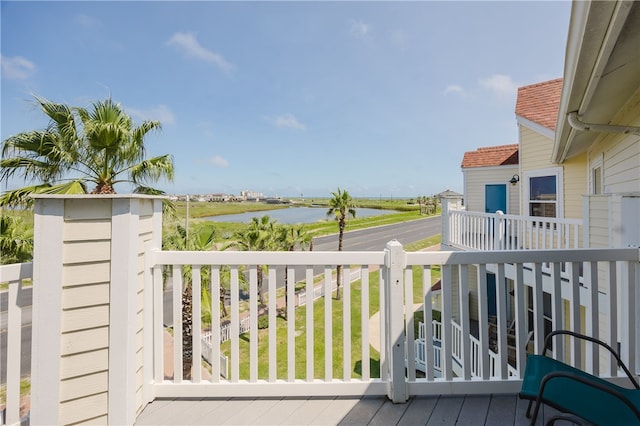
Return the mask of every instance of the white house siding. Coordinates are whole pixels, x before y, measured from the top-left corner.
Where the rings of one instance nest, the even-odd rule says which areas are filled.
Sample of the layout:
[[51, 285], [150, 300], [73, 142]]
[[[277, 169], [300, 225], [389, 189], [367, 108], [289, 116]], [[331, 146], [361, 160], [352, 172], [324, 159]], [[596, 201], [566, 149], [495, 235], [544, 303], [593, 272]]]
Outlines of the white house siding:
[[138, 243], [137, 293], [136, 336], [136, 413], [138, 414], [144, 409], [143, 392], [143, 367], [144, 361], [143, 357], [144, 335], [143, 331], [144, 327], [144, 263], [145, 245], [153, 239], [153, 215], [154, 211], [153, 200], [147, 199], [139, 200]]
[[508, 165], [510, 166], [482, 167], [466, 168], [462, 170], [464, 177], [465, 206], [468, 211], [485, 212], [485, 185], [490, 184], [507, 184], [507, 207], [508, 211], [503, 213], [518, 215], [520, 211], [519, 207], [520, 203], [518, 186], [513, 186], [508, 183], [514, 174], [519, 174], [519, 169], [517, 165]]
[[109, 306], [109, 272], [111, 220], [111, 200], [94, 200], [90, 203], [84, 202], [83, 208], [77, 208], [76, 200], [65, 200], [65, 207], [63, 237], [63, 286], [61, 299], [63, 311], [61, 321], [61, 372], [60, 395], [60, 423], [65, 424], [80, 422], [89, 420], [93, 423], [106, 423], [108, 384]]

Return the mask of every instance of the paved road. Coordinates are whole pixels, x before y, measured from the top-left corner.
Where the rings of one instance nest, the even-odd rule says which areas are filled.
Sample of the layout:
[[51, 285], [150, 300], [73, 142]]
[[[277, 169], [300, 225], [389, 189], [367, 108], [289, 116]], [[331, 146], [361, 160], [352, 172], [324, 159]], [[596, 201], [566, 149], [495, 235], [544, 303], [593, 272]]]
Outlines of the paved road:
[[[417, 220], [371, 228], [348, 232], [344, 234], [343, 247], [343, 251], [374, 251], [383, 250], [388, 242], [394, 239], [398, 240], [402, 244], [408, 244], [431, 237], [440, 233], [441, 221], [440, 216], [436, 216]], [[332, 251], [337, 250], [338, 242], [338, 234], [320, 237], [314, 239], [314, 251]]]

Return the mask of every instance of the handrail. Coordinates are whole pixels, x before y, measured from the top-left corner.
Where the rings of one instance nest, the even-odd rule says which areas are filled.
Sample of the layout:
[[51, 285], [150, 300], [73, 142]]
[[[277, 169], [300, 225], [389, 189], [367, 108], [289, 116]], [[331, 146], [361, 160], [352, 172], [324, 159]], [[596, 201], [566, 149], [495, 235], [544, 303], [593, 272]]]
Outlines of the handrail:
[[519, 250], [542, 249], [564, 249], [579, 248], [583, 223], [582, 219], [564, 218], [553, 218], [504, 214], [502, 212], [492, 213], [475, 212], [463, 210], [450, 210], [444, 220], [448, 221], [449, 233], [449, 241], [442, 241], [445, 244], [466, 249], [489, 250]]

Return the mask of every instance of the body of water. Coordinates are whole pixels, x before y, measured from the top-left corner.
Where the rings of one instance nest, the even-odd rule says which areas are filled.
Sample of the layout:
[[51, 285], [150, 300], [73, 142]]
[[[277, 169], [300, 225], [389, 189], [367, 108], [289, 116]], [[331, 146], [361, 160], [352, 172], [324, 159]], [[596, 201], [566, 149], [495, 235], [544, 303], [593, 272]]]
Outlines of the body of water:
[[[239, 222], [246, 223], [250, 222], [253, 217], [260, 217], [267, 215], [272, 219], [274, 219], [283, 224], [289, 224], [312, 223], [329, 219], [326, 213], [329, 208], [301, 207], [289, 207], [291, 208], [251, 212], [247, 212], [238, 214], [224, 215], [205, 217], [203, 219], [218, 222]], [[395, 213], [395, 211], [366, 208], [356, 208], [356, 218], [361, 217], [367, 217]]]

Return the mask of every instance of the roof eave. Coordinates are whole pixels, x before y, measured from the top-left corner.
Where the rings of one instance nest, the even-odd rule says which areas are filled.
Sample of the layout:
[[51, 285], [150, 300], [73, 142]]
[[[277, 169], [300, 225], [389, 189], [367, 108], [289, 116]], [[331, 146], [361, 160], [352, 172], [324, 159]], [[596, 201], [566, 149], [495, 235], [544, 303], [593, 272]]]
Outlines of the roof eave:
[[595, 138], [595, 134], [586, 134], [573, 129], [566, 118], [570, 112], [577, 111], [579, 115], [588, 110], [605, 68], [634, 1], [608, 2], [592, 2], [574, 1], [572, 6], [565, 58], [564, 76], [551, 162], [562, 163], [567, 159], [579, 133], [582, 149]]

